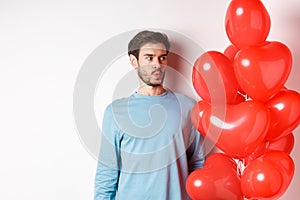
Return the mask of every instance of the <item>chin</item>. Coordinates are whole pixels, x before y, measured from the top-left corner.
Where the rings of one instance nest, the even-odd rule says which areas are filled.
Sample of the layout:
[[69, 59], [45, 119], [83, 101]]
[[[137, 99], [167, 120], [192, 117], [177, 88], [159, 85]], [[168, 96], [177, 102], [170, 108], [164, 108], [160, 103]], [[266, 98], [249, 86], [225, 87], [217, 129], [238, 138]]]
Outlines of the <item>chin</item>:
[[148, 85], [153, 87], [157, 87], [163, 85], [160, 83], [149, 83]]

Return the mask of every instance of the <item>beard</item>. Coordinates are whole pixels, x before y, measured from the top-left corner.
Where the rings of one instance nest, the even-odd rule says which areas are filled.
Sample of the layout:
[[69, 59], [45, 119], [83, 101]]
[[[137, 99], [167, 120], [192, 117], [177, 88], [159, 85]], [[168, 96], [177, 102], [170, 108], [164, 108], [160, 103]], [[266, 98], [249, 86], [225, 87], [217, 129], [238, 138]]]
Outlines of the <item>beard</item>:
[[[137, 72], [139, 77], [146, 85], [154, 87], [159, 86], [161, 86], [163, 82], [165, 74], [165, 72], [160, 69], [154, 70], [155, 71], [151, 72], [151, 75], [150, 76], [146, 74], [146, 75], [141, 72], [142, 71], [138, 69]], [[152, 82], [151, 80], [151, 76], [155, 73], [156, 73], [159, 72], [161, 73], [161, 77], [159, 81], [159, 79], [156, 80], [160, 82]]]

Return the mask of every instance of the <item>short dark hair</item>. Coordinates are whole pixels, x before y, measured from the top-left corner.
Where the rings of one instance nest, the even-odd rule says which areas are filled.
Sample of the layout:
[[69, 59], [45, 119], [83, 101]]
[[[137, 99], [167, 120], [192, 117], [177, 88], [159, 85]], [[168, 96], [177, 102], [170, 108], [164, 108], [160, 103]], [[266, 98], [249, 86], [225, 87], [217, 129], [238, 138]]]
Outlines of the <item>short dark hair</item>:
[[138, 60], [139, 56], [140, 48], [145, 44], [150, 42], [151, 43], [163, 43], [166, 48], [167, 54], [169, 51], [170, 47], [170, 43], [166, 34], [159, 32], [157, 32], [145, 30], [146, 31], [142, 31], [135, 35], [130, 41], [128, 45], [128, 55], [134, 55]]

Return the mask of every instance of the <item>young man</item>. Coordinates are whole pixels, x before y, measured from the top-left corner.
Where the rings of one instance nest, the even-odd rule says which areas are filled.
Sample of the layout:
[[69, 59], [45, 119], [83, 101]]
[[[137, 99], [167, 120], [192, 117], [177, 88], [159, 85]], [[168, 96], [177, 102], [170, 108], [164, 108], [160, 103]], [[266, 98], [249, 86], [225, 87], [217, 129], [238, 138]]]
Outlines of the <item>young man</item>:
[[190, 120], [190, 113], [195, 101], [184, 95], [172, 92], [163, 87], [163, 83], [170, 45], [166, 35], [158, 32], [148, 31], [142, 31], [132, 38], [128, 46], [128, 53], [131, 64], [136, 69], [139, 80], [139, 86], [134, 94], [129, 97], [114, 101], [106, 108], [103, 120], [101, 146], [95, 181], [95, 200], [112, 200], [116, 199], [125, 200], [182, 200], [189, 199], [185, 189], [185, 182], [187, 177], [190, 172], [203, 166], [204, 160], [204, 147], [202, 137], [195, 129]]

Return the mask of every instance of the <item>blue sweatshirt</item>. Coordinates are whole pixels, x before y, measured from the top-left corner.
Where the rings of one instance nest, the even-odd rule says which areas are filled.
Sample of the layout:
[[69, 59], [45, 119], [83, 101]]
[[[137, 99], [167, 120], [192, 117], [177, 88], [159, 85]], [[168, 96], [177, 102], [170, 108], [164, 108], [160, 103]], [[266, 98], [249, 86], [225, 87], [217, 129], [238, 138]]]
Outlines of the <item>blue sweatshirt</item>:
[[168, 91], [158, 96], [149, 96], [141, 95], [136, 93], [127, 98], [123, 98], [112, 102], [106, 109], [104, 115], [102, 128], [101, 145], [95, 180], [95, 200], [181, 200], [189, 199], [185, 189], [185, 182], [190, 172], [203, 166], [204, 160], [204, 148], [203, 139], [193, 126], [190, 119], [190, 113], [195, 101], [181, 94], [176, 93]]

